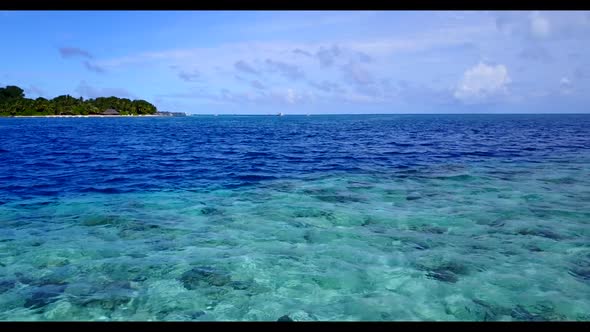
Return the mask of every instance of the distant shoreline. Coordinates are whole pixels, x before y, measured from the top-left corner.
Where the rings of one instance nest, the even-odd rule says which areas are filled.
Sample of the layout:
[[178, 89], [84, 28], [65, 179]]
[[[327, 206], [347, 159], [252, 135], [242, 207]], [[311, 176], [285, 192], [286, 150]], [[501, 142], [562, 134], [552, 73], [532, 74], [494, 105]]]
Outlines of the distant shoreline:
[[117, 118], [140, 117], [177, 117], [179, 116], [161, 115], [153, 115], [148, 115], [43, 115], [25, 116], [21, 115], [13, 116], [0, 116], [0, 118], [92, 118]]
[[93, 98], [85, 100], [83, 97], [75, 98], [69, 95], [61, 95], [51, 99], [40, 97], [34, 99], [26, 98], [24, 89], [14, 85], [8, 85], [4, 87], [0, 87], [0, 117], [17, 117], [21, 118], [30, 117], [34, 118], [45, 117], [91, 117], [155, 115], [170, 116], [180, 116], [185, 114], [181, 112], [159, 112], [155, 105], [141, 99], [137, 99], [119, 98], [114, 96]]

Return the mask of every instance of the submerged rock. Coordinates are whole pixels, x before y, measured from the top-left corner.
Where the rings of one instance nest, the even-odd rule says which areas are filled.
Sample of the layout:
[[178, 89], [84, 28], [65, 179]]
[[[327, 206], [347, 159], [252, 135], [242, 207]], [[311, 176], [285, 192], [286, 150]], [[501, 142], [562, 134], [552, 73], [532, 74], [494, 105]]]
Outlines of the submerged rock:
[[61, 301], [53, 306], [44, 310], [43, 318], [49, 320], [60, 320], [62, 321], [67, 320], [71, 320], [73, 307], [72, 304], [66, 301]]
[[362, 202], [363, 200], [361, 198], [349, 195], [321, 195], [317, 196], [314, 196], [315, 198], [324, 202], [333, 203], [347, 203]]
[[426, 275], [429, 278], [445, 282], [454, 283], [458, 282], [458, 276], [453, 273], [453, 272], [447, 270], [441, 269], [443, 270], [436, 270], [428, 272]]
[[384, 321], [389, 321], [393, 320], [393, 315], [391, 313], [385, 312], [380, 312], [379, 315], [380, 319]]
[[447, 270], [459, 275], [464, 275], [468, 274], [469, 270], [469, 268], [465, 265], [464, 264], [457, 261], [450, 261], [442, 264], [437, 267], [441, 269]]
[[198, 311], [194, 312], [190, 314], [191, 319], [196, 319], [206, 314], [207, 313], [201, 310]]
[[374, 225], [378, 225], [380, 221], [375, 218], [370, 216], [365, 216], [362, 221], [361, 226], [365, 227], [367, 226]]
[[427, 233], [436, 234], [443, 234], [447, 232], [447, 228], [436, 226], [428, 226], [424, 228], [423, 227], [422, 231]]
[[59, 296], [62, 294], [67, 286], [65, 285], [44, 285], [33, 292], [29, 298], [24, 302], [24, 307], [34, 309], [38, 308], [43, 307], [49, 304], [57, 301]]
[[458, 309], [451, 313], [460, 320], [481, 321], [494, 321], [498, 320], [498, 316], [494, 315], [488, 308], [472, 304], [471, 305], [467, 304], [462, 309]]
[[483, 311], [483, 320], [489, 321], [490, 320], [496, 320], [496, 318], [501, 316], [510, 315], [510, 309], [497, 305], [478, 299], [472, 299], [472, 302]]
[[409, 229], [415, 231], [426, 233], [435, 234], [444, 234], [447, 230], [447, 228], [442, 227], [434, 225], [420, 225], [418, 226], [410, 226]]
[[144, 258], [148, 257], [148, 255], [144, 253], [141, 253], [135, 252], [133, 253], [127, 253], [126, 255], [130, 257], [138, 259], [139, 258]]
[[76, 274], [78, 270], [67, 267], [63, 267], [56, 269], [51, 273], [44, 276], [39, 279], [30, 281], [29, 284], [38, 286], [42, 286], [50, 284], [51, 285], [68, 285], [67, 279]]
[[1, 280], [0, 283], [0, 294], [6, 292], [11, 289], [16, 285], [16, 282], [13, 280]]
[[289, 314], [281, 316], [277, 321], [282, 322], [307, 321], [317, 321], [318, 319], [314, 315], [302, 310], [300, 310]]
[[106, 310], [112, 310], [117, 307], [129, 303], [136, 295], [136, 291], [131, 286], [130, 282], [126, 281], [113, 281], [105, 285], [88, 285], [78, 290], [82, 292], [81, 303], [86, 306], [98, 306]]
[[432, 177], [433, 179], [442, 180], [460, 181], [460, 182], [464, 181], [468, 181], [478, 179], [474, 176], [473, 176], [466, 174], [459, 174], [455, 175], [441, 176], [436, 176]]
[[213, 302], [214, 303], [210, 306], [215, 306], [228, 297], [228, 293], [230, 292], [230, 289], [223, 287], [207, 286], [209, 287], [204, 287], [199, 290], [202, 295]]
[[425, 240], [415, 239], [403, 239], [402, 241], [413, 248], [419, 250], [425, 250], [430, 249], [432, 248], [432, 244]]
[[523, 235], [530, 235], [542, 237], [547, 238], [554, 240], [559, 240], [563, 238], [564, 237], [550, 230], [539, 228], [526, 228], [518, 231], [518, 234]]
[[55, 256], [51, 256], [50, 258], [49, 256], [45, 262], [45, 267], [62, 267], [70, 264], [70, 260], [64, 257]]
[[422, 196], [421, 194], [416, 192], [411, 192], [413, 193], [409, 193], [406, 197], [406, 200], [410, 201], [413, 200], [417, 200], [422, 198]]
[[222, 215], [223, 213], [223, 211], [219, 209], [211, 207], [205, 207], [200, 210], [201, 214], [206, 215]]
[[326, 243], [340, 238], [340, 235], [336, 233], [328, 231], [315, 229], [312, 228], [305, 231], [303, 235], [303, 239], [308, 243]]
[[590, 251], [586, 251], [588, 252], [581, 252], [574, 255], [574, 256], [570, 258], [570, 261], [575, 267], [586, 270], [590, 269]]
[[136, 231], [147, 231], [162, 228], [158, 225], [153, 224], [137, 223], [128, 223], [130, 224], [125, 224], [122, 228], [123, 230]]
[[304, 210], [300, 210], [295, 212], [293, 215], [296, 218], [324, 218], [331, 221], [335, 220], [335, 217], [333, 213], [329, 211], [318, 210], [310, 209], [306, 209]]
[[289, 221], [289, 224], [294, 227], [299, 228], [308, 228], [312, 226], [304, 222], [296, 221]]
[[575, 277], [588, 281], [590, 281], [590, 267], [586, 267], [580, 266], [582, 267], [575, 267], [569, 270], [569, 273]]
[[16, 272], [15, 275], [18, 281], [19, 282], [23, 284], [29, 285], [34, 283], [35, 282], [33, 278], [31, 278], [24, 274], [20, 272]]
[[116, 216], [92, 216], [90, 217], [85, 218], [81, 221], [81, 225], [86, 226], [98, 226], [115, 225], [123, 223], [124, 221], [120, 218]]
[[309, 196], [322, 195], [330, 195], [334, 193], [335, 191], [331, 189], [325, 188], [316, 188], [314, 189], [304, 189], [303, 192], [304, 194]]
[[510, 316], [517, 320], [530, 321], [546, 321], [546, 319], [541, 315], [532, 313], [523, 307], [519, 305], [518, 305], [511, 311]]
[[181, 281], [187, 289], [192, 290], [198, 288], [200, 284], [203, 284], [215, 286], [223, 286], [231, 282], [230, 276], [223, 272], [212, 267], [205, 266], [203, 267], [196, 267], [184, 273], [183, 274], [180, 279]]
[[128, 223], [123, 225], [118, 233], [118, 236], [125, 239], [134, 239], [141, 238], [145, 236], [144, 232], [155, 230], [162, 228], [158, 225], [153, 224], [133, 223]]
[[306, 231], [303, 236], [303, 239], [308, 243], [312, 243], [313, 241], [313, 233], [309, 231]]
[[158, 240], [152, 242], [154, 243], [152, 248], [156, 251], [161, 251], [174, 250], [177, 246], [177, 242], [168, 240]]
[[230, 283], [230, 285], [231, 287], [236, 290], [245, 290], [253, 286], [253, 282], [241, 281], [234, 281]]
[[532, 252], [542, 252], [543, 250], [543, 249], [537, 246], [538, 245], [531, 245], [525, 246], [525, 248]]
[[499, 219], [495, 219], [487, 221], [480, 221], [482, 220], [477, 221], [478, 224], [482, 224], [487, 225], [491, 227], [497, 228], [502, 227], [506, 225], [507, 220], [502, 218], [497, 218]]
[[426, 277], [445, 282], [454, 283], [458, 281], [460, 275], [464, 275], [468, 274], [469, 270], [465, 265], [457, 261], [450, 261], [446, 262], [443, 262], [432, 266], [428, 265], [418, 264], [417, 267], [423, 270], [427, 271]]
[[467, 246], [470, 247], [468, 248], [475, 250], [491, 250], [491, 248], [487, 245], [480, 243], [473, 243]]

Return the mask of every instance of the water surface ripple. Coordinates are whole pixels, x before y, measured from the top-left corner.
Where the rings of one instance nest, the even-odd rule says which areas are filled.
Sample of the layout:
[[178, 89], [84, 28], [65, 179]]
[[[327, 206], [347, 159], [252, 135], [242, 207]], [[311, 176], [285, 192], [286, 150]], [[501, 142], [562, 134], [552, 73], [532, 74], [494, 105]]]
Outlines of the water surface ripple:
[[363, 116], [235, 116], [172, 118], [114, 118], [0, 119], [0, 320], [276, 320], [285, 316], [297, 320], [590, 320], [590, 115], [367, 115]]

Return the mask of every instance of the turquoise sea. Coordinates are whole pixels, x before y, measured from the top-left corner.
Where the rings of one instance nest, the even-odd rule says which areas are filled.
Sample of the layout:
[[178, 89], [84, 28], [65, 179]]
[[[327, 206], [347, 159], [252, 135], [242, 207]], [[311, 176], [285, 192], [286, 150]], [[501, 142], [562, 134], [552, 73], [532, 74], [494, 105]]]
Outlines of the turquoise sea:
[[590, 321], [590, 115], [378, 115], [288, 116], [201, 116], [177, 118], [0, 118], [0, 321], [90, 320], [95, 321], [275, 321], [279, 319], [333, 321]]

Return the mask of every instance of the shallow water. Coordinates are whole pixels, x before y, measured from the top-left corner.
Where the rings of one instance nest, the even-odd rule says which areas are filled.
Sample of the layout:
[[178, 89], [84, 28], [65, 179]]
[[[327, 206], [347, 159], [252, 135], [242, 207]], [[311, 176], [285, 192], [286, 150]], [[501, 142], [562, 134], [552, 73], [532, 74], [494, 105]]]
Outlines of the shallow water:
[[590, 138], [590, 115], [483, 116], [399, 116], [205, 117], [174, 119], [0, 119], [0, 302], [0, 320], [275, 320], [287, 314], [293, 320], [590, 320]]

